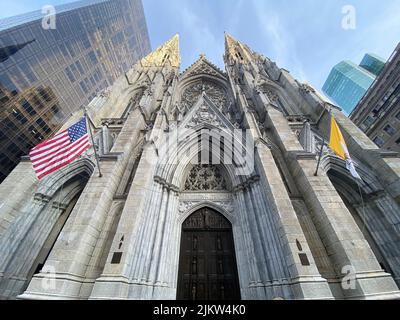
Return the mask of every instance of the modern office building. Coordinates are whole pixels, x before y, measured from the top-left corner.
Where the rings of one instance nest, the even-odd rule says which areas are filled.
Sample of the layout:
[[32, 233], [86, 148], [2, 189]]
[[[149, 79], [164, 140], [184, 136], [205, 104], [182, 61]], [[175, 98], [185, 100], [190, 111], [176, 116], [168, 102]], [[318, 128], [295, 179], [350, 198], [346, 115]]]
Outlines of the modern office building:
[[351, 120], [357, 125], [380, 147], [388, 150], [400, 152], [400, 42], [386, 64], [384, 69], [354, 110], [350, 116]]
[[322, 89], [324, 93], [343, 109], [346, 114], [350, 114], [353, 109], [354, 108], [373, 82], [375, 78], [373, 74], [350, 61], [342, 61], [333, 68], [328, 77]]
[[[72, 113], [92, 100], [95, 95], [113, 83], [116, 78], [128, 70], [135, 62], [150, 52], [150, 43], [142, 4], [140, 0], [85, 0], [61, 6], [55, 8], [56, 15], [49, 18], [40, 10], [35, 12], [0, 20], [0, 180], [1, 182], [19, 161], [21, 156], [28, 154], [30, 149], [44, 139], [48, 138]], [[54, 25], [44, 25], [44, 19], [54, 19]]]
[[382, 58], [374, 54], [370, 53], [369, 53], [365, 55], [360, 64], [360, 67], [370, 72], [376, 76], [379, 76], [385, 65], [386, 61]]

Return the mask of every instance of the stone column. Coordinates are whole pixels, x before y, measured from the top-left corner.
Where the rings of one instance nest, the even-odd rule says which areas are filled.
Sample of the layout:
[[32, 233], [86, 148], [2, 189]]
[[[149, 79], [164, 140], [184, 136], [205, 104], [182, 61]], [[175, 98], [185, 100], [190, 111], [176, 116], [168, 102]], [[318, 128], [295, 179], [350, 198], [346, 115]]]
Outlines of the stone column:
[[[263, 144], [257, 145], [257, 154], [256, 163], [260, 163], [261, 179], [264, 183], [263, 196], [268, 202], [271, 210], [273, 214], [280, 218], [276, 222], [281, 240], [281, 255], [283, 255], [290, 277], [289, 282], [292, 288], [295, 299], [306, 299], [321, 298], [332, 299], [333, 297], [326, 280], [322, 278], [317, 268], [304, 234], [277, 166], [270, 150]], [[300, 259], [300, 254], [306, 255], [308, 261], [308, 265], [304, 265]], [[301, 253], [297, 246], [297, 241], [301, 244], [302, 248]]]
[[[23, 214], [25, 204], [31, 199], [27, 199], [27, 194], [33, 193], [38, 181], [34, 172], [32, 169], [32, 165], [30, 161], [22, 160], [0, 185], [0, 238], [4, 236], [7, 229], [12, 225], [14, 220]], [[23, 183], [15, 183], [19, 181], [23, 181]]]
[[[101, 254], [94, 251], [103, 227], [106, 223], [108, 214], [112, 204], [114, 195], [117, 189], [130, 155], [133, 151], [137, 138], [144, 127], [144, 121], [139, 111], [135, 110], [128, 118], [112, 150], [115, 156], [107, 161], [101, 161], [102, 178], [97, 176], [97, 169], [89, 180], [62, 231], [45, 265], [54, 266], [56, 271], [54, 288], [43, 289], [41, 283], [43, 278], [49, 277], [49, 274], [39, 274], [34, 276], [26, 292], [21, 298], [33, 299], [48, 298], [78, 299], [87, 298], [81, 291], [83, 284], [94, 283], [94, 279], [86, 279], [86, 273], [94, 254]], [[85, 288], [84, 292], [91, 291]]]
[[[152, 249], [154, 245], [154, 240], [160, 209], [167, 200], [168, 194], [160, 183], [154, 181], [154, 173], [158, 157], [154, 140], [163, 124], [161, 112], [157, 117], [148, 143], [144, 147], [141, 159], [138, 165], [120, 220], [103, 273], [96, 281], [90, 299], [142, 299], [151, 298], [153, 276], [150, 278], [150, 268]], [[119, 248], [120, 238], [124, 238], [123, 245]], [[114, 258], [119, 254], [120, 258], [113, 262]]]
[[278, 236], [279, 231], [276, 227], [276, 222], [271, 216], [271, 212], [263, 200], [264, 199], [262, 194], [260, 182], [256, 181], [252, 186], [251, 191], [254, 200], [257, 204], [259, 215], [260, 221], [260, 225], [265, 227], [266, 236], [263, 240], [267, 248], [268, 253], [270, 257], [272, 272], [271, 283], [277, 285], [277, 286], [288, 285], [288, 279], [289, 275], [284, 267], [284, 263], [283, 258], [280, 252], [280, 246], [281, 248], [280, 240]]
[[[258, 255], [254, 246], [253, 235], [250, 228], [250, 218], [248, 214], [250, 209], [246, 207], [245, 202], [244, 187], [239, 187], [236, 191], [235, 195], [237, 200], [237, 204], [239, 208], [238, 213], [239, 215], [238, 224], [240, 224], [240, 231], [244, 236], [244, 245], [248, 262], [246, 262], [245, 266], [238, 264], [239, 278], [241, 282], [241, 288], [246, 288], [244, 299], [265, 299], [265, 292], [262, 286], [262, 281], [258, 266], [260, 256]], [[248, 279], [242, 279], [247, 275]]]
[[4, 272], [13, 257], [18, 250], [21, 244], [27, 236], [31, 230], [32, 226], [38, 219], [40, 214], [45, 206], [46, 206], [50, 199], [46, 197], [40, 197], [38, 194], [33, 201], [26, 206], [23, 210], [23, 214], [18, 217], [17, 219], [7, 231], [5, 235], [1, 237], [0, 248], [0, 252], [2, 252], [0, 263], [0, 270]]
[[38, 256], [46, 240], [57, 221], [68, 206], [60, 203], [54, 202], [52, 207], [43, 210], [28, 233], [19, 246], [20, 249], [13, 257], [11, 268], [13, 269], [8, 272], [12, 272], [14, 280], [12, 286], [8, 286], [11, 296], [15, 296], [21, 293], [21, 291], [26, 284], [27, 278], [32, 267], [32, 264]]
[[[267, 200], [272, 214], [280, 218], [277, 222], [281, 244], [280, 253], [285, 261], [288, 272], [290, 276], [290, 285], [293, 295], [285, 298], [306, 299], [320, 298], [333, 299], [327, 280], [322, 278], [317, 268], [304, 234], [299, 222], [296, 214], [276, 163], [269, 148], [264, 144], [260, 142], [260, 138], [259, 131], [256, 126], [253, 114], [245, 111], [244, 115], [249, 126], [253, 141], [257, 141], [255, 156], [255, 164], [259, 171], [263, 188], [261, 196]], [[307, 257], [308, 265], [303, 265], [300, 259], [300, 254]], [[302, 243], [302, 250], [300, 253], [296, 242]], [[296, 136], [292, 137], [285, 134], [287, 138], [297, 141]], [[262, 95], [261, 96], [267, 104], [268, 100]], [[242, 93], [239, 96], [243, 102]], [[289, 289], [284, 291], [289, 295]], [[276, 112], [281, 113], [275, 109]]]
[[17, 218], [12, 225], [1, 239], [0, 246], [0, 252], [2, 252], [0, 263], [0, 297], [8, 298], [20, 293], [20, 287], [24, 285], [26, 280], [26, 275], [20, 274], [21, 263], [23, 266], [24, 262], [19, 259], [24, 249], [24, 245], [30, 245], [30, 243], [26, 243], [25, 239], [29, 239], [33, 236], [38, 236], [37, 233], [33, 233], [32, 227], [39, 218], [42, 211], [49, 201], [49, 198], [36, 198], [30, 205], [24, 208], [24, 213]]
[[156, 280], [155, 284], [158, 286], [153, 297], [155, 299], [162, 298], [174, 299], [176, 296], [176, 279], [171, 276], [175, 274], [175, 272], [173, 272], [179, 268], [179, 261], [173, 260], [174, 253], [180, 251], [179, 243], [180, 241], [174, 237], [174, 229], [178, 227], [176, 222], [179, 202], [178, 193], [170, 188], [167, 210], [165, 218], [164, 228], [162, 230], [162, 236], [159, 243], [160, 253], [159, 262], [155, 264], [157, 272]]

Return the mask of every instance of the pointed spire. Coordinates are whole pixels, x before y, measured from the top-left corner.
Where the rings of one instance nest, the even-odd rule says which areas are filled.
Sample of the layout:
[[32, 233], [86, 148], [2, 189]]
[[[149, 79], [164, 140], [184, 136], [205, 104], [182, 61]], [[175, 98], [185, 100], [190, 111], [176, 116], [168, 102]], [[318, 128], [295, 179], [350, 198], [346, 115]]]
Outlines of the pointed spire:
[[250, 62], [252, 58], [252, 52], [247, 45], [242, 44], [242, 43], [226, 32], [224, 33], [225, 37], [225, 53], [226, 57], [232, 59], [236, 60], [240, 59], [242, 63], [245, 62]]
[[235, 47], [237, 43], [240, 43], [235, 39], [232, 36], [226, 32], [224, 32], [225, 40], [225, 49], [227, 54], [229, 50]]
[[173, 67], [179, 68], [181, 60], [180, 58], [179, 43], [179, 34], [176, 35], [159, 47], [154, 51], [145, 57], [140, 61], [141, 66], [146, 67], [161, 67], [169, 64]]

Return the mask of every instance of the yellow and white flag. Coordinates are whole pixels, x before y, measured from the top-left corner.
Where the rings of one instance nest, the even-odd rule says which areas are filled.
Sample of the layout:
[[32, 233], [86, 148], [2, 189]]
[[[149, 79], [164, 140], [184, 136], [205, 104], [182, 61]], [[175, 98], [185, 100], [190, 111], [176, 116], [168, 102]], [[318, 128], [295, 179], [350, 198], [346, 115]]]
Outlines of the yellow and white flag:
[[339, 127], [333, 116], [331, 118], [331, 127], [330, 142], [329, 147], [340, 157], [346, 161], [346, 166], [354, 178], [362, 180], [355, 168], [354, 164], [352, 160], [348, 151], [347, 146], [344, 139]]

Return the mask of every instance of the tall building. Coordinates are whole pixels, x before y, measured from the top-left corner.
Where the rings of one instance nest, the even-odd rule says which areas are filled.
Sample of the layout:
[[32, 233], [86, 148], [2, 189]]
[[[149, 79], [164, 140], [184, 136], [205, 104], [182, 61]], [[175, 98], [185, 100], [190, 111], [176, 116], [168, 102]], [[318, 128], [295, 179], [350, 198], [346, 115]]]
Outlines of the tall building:
[[0, 175], [1, 182], [20, 160], [20, 157], [27, 154], [31, 148], [54, 133], [70, 115], [93, 99], [95, 95], [113, 83], [116, 78], [128, 70], [140, 58], [147, 54], [150, 50], [149, 38], [142, 5], [140, 0], [87, 0], [56, 7], [55, 29], [42, 28], [44, 14], [40, 11], [0, 20]]
[[400, 44], [398, 44], [383, 70], [362, 99], [350, 115], [351, 120], [363, 130], [369, 138], [370, 138], [380, 147], [389, 150], [400, 152]]
[[[400, 299], [400, 159], [392, 153], [381, 150], [337, 108], [325, 102], [313, 88], [294, 79], [287, 71], [226, 33], [225, 38], [225, 71], [220, 70], [203, 55], [184, 71], [180, 70], [179, 36], [175, 36], [136, 64], [110, 88], [108, 95], [100, 95], [87, 108], [93, 126], [95, 146], [99, 153], [99, 168], [90, 148], [74, 162], [38, 181], [29, 160], [24, 158], [0, 186], [0, 296], [4, 298], [37, 299], [246, 299]], [[340, 126], [358, 171], [365, 183], [359, 184], [352, 178], [343, 160], [331, 152], [323, 142], [329, 138], [331, 111]], [[60, 130], [66, 128], [82, 117], [82, 111], [77, 111]], [[319, 174], [315, 175], [317, 152], [323, 148]]]
[[382, 58], [374, 54], [369, 53], [365, 55], [360, 64], [360, 67], [370, 72], [376, 76], [380, 76], [379, 75], [382, 71], [385, 65], [386, 61]]
[[350, 61], [343, 61], [333, 67], [322, 89], [324, 93], [343, 109], [346, 114], [350, 114], [359, 101], [373, 82], [375, 78], [373, 74]]

